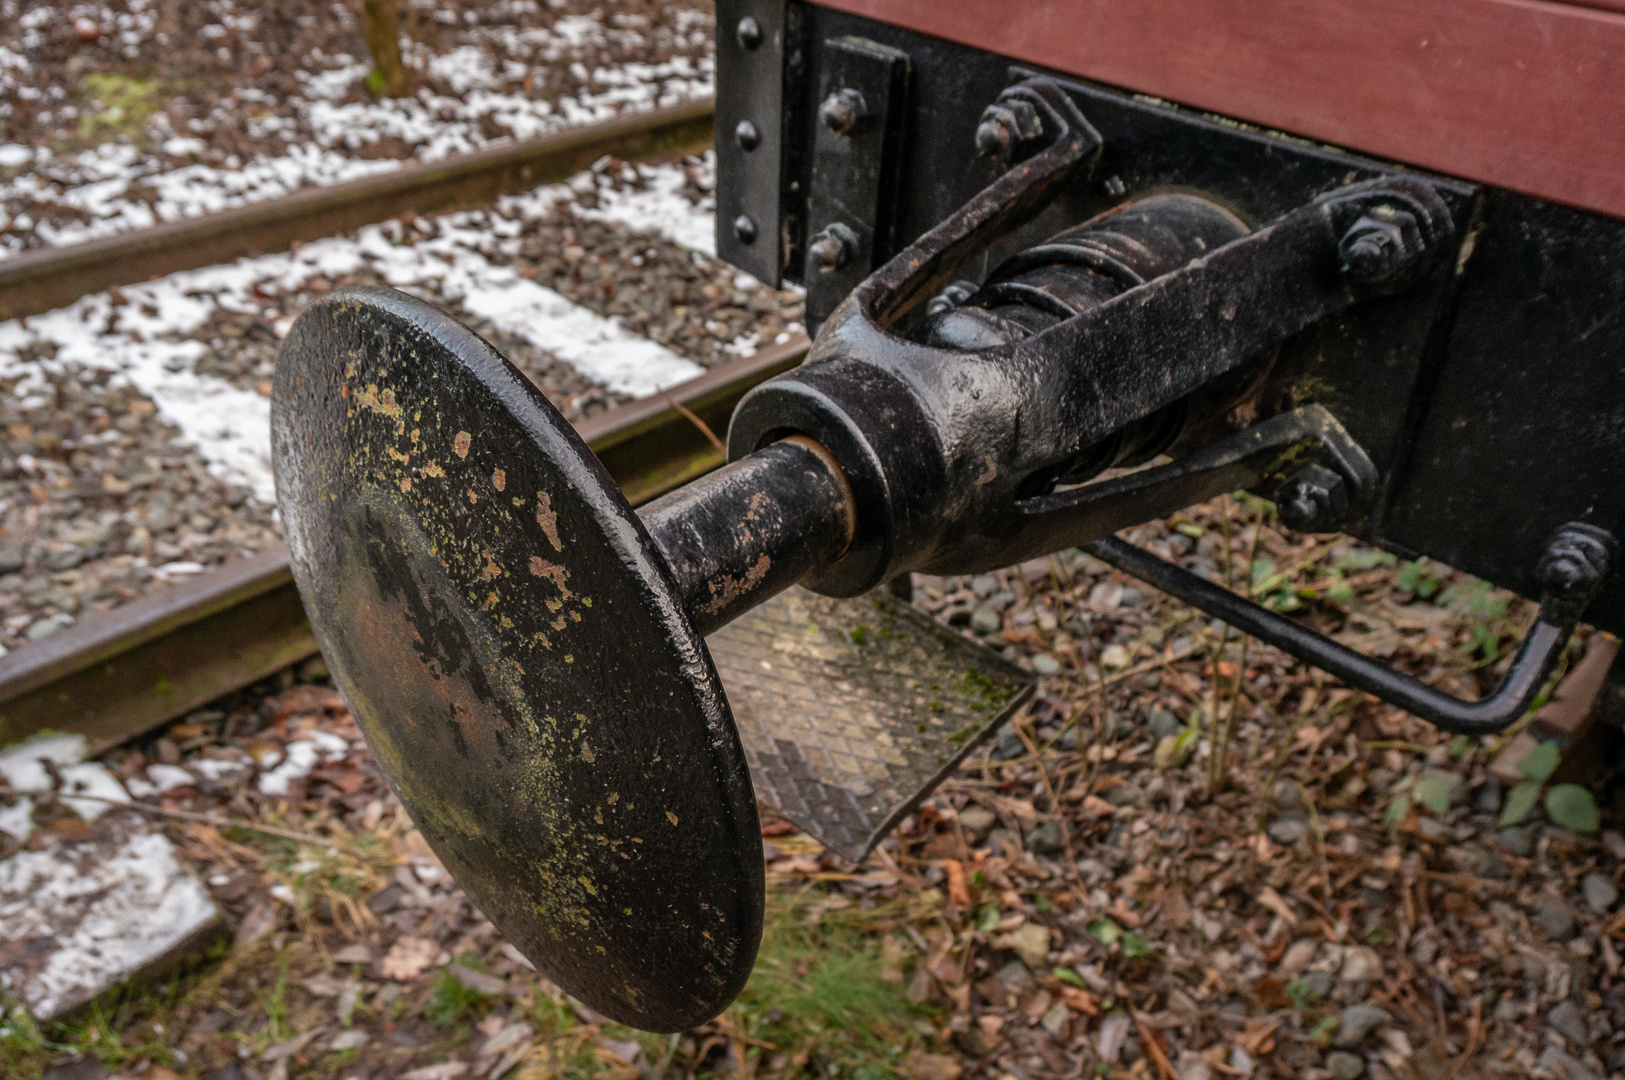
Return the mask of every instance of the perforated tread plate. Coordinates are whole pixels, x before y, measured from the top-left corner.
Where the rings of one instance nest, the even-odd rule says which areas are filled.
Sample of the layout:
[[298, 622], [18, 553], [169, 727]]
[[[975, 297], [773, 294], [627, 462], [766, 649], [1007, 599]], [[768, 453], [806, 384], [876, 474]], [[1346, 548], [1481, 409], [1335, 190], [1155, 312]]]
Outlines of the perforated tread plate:
[[758, 799], [855, 864], [1034, 691], [1035, 676], [882, 592], [839, 601], [795, 587], [742, 616], [707, 639], [743, 744]]

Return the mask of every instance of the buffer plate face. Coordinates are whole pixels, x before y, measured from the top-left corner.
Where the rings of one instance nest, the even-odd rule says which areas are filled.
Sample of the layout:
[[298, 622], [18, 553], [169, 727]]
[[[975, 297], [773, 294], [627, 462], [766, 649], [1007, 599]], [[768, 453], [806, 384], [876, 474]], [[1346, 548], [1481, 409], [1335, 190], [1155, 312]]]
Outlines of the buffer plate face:
[[558, 412], [485, 342], [443, 312], [390, 289], [338, 291], [304, 312], [283, 344], [271, 416], [279, 498], [294, 573], [323, 652], [390, 782], [436, 852], [488, 917], [551, 978], [596, 1010], [644, 1029], [674, 1032], [710, 1018], [735, 996], [751, 970], [761, 931], [764, 886], [758, 821], [746, 762], [715, 671], [654, 545], [608, 475]]
[[707, 638], [745, 747], [758, 798], [850, 861], [859, 862], [973, 747], [1031, 696], [1036, 678], [982, 645], [970, 641], [880, 591], [840, 601], [795, 587], [754, 609]]

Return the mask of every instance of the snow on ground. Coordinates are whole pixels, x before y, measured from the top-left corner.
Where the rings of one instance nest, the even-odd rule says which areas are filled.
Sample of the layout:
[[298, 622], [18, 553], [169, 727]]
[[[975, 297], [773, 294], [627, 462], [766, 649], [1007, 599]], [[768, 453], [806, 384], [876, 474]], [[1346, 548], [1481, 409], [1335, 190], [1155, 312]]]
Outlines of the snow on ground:
[[[220, 478], [247, 486], [266, 504], [274, 501], [269, 438], [269, 399], [191, 368], [206, 346], [187, 337], [218, 311], [257, 311], [264, 291], [293, 292], [315, 276], [336, 277], [369, 268], [390, 285], [406, 290], [429, 289], [562, 360], [599, 385], [633, 396], [646, 396], [700, 375], [702, 367], [496, 262], [525, 219], [546, 214], [594, 184], [590, 172], [574, 181], [503, 199], [495, 210], [450, 214], [420, 225], [430, 236], [393, 221], [364, 228], [354, 235], [309, 243], [295, 251], [187, 272], [91, 296], [42, 315], [0, 323], [0, 376], [22, 376], [15, 393], [24, 398], [43, 389], [47, 369], [68, 367], [113, 371], [153, 400], [162, 415], [200, 448]], [[710, 250], [713, 214], [682, 197], [683, 171], [677, 166], [644, 166], [645, 189], [599, 194], [599, 207], [574, 212], [649, 230], [696, 249]], [[54, 357], [46, 361], [34, 355], [38, 342], [54, 342]]]
[[[427, 76], [429, 83], [405, 98], [352, 100], [354, 87], [368, 75], [368, 64], [344, 54], [319, 58], [331, 66], [297, 74], [302, 94], [279, 102], [253, 85], [241, 86], [182, 131], [160, 110], [148, 120], [148, 150], [121, 140], [70, 152], [13, 142], [0, 143], [0, 205], [33, 206], [34, 213], [1, 214], [0, 259], [23, 249], [19, 234], [29, 233], [48, 246], [60, 246], [283, 195], [300, 187], [330, 184], [469, 151], [711, 94], [713, 64], [709, 56], [675, 55], [661, 62], [589, 67], [580, 59], [636, 45], [639, 31], [617, 27], [614, 18], [595, 13], [560, 17], [550, 27], [482, 26], [470, 33], [476, 41], [437, 55], [409, 40], [405, 42], [407, 63]], [[281, 152], [226, 156], [218, 165], [174, 162], [204, 155], [215, 125], [244, 123], [248, 132], [258, 146], [281, 145]], [[28, 95], [28, 37], [15, 50], [0, 45], [0, 91]], [[568, 69], [576, 91], [553, 100], [529, 91], [529, 77], [557, 65]], [[710, 34], [706, 16], [684, 12], [676, 32], [685, 39]], [[251, 33], [256, 14], [243, 12], [236, 28]], [[58, 221], [34, 220], [52, 207], [67, 211]], [[42, 26], [54, 17], [49, 9], [39, 9]], [[398, 155], [378, 151], [398, 146]]]

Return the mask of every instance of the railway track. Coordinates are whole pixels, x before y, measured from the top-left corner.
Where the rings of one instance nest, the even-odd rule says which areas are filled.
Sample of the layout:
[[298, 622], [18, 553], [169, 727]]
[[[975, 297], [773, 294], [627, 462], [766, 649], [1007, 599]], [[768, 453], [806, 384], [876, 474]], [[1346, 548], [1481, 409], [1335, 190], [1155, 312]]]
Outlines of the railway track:
[[[318, 652], [288, 567], [285, 549], [279, 545], [81, 622], [35, 645], [0, 658], [0, 745], [43, 730], [66, 730], [85, 735], [96, 753]], [[724, 431], [733, 407], [749, 388], [798, 364], [807, 351], [808, 339], [801, 337], [715, 369], [674, 389], [613, 409], [583, 423], [578, 430], [635, 506], [723, 463], [724, 455], [707, 433]]]
[[[167, 589], [130, 602], [0, 658], [0, 745], [49, 728], [82, 733], [98, 748], [116, 744], [317, 652], [280, 544]], [[39, 314], [98, 291], [180, 271], [267, 253], [411, 212], [430, 213], [480, 206], [498, 197], [568, 178], [607, 155], [647, 163], [677, 159], [710, 148], [713, 103], [706, 99], [351, 182], [74, 246], [32, 253], [0, 263], [0, 319]], [[579, 431], [635, 505], [646, 501], [722, 463], [713, 433], [723, 431], [734, 406], [747, 389], [799, 363], [808, 345], [803, 336], [721, 366], [666, 392], [616, 408], [582, 423]]]

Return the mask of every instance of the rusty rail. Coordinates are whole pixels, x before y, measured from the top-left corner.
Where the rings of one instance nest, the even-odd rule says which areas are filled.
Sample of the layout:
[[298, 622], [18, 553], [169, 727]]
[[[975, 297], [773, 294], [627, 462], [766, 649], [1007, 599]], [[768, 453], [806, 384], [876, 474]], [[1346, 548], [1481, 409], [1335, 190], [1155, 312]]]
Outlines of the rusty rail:
[[0, 261], [0, 320], [39, 314], [112, 287], [286, 249], [295, 243], [343, 233], [409, 212], [428, 213], [486, 205], [498, 196], [566, 179], [606, 156], [649, 162], [670, 160], [706, 150], [712, 145], [713, 100], [708, 98], [676, 106], [638, 113], [435, 162], [411, 166], [341, 184], [306, 189], [279, 198], [64, 247], [35, 251]]
[[[98, 752], [313, 655], [317, 649], [280, 544], [82, 622], [40, 642], [0, 658], [0, 745], [48, 728], [83, 733]], [[810, 343], [802, 336], [715, 369], [672, 390], [608, 411], [577, 428], [636, 505], [722, 464], [723, 455], [694, 423], [696, 417], [714, 432], [724, 432], [734, 406], [749, 388], [800, 363]]]

